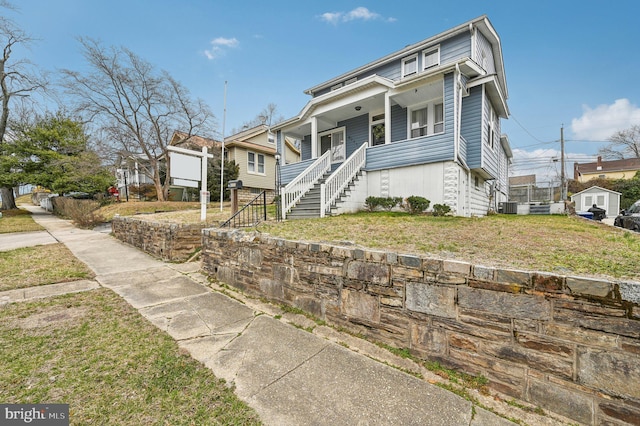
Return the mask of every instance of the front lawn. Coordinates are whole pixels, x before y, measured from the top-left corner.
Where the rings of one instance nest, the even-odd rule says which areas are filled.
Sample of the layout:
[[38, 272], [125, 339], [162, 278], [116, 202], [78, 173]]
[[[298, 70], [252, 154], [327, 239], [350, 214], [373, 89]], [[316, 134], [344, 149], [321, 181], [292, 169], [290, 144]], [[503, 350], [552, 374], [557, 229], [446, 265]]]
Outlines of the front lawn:
[[13, 210], [5, 210], [1, 211], [2, 215], [0, 219], [0, 233], [27, 232], [43, 231], [45, 229], [35, 222], [31, 217], [31, 213], [26, 210], [18, 209]]
[[278, 224], [272, 222], [260, 224], [258, 230], [272, 235], [295, 240], [342, 242], [347, 241], [361, 246], [410, 254], [420, 254], [465, 261], [480, 265], [580, 275], [640, 279], [640, 235], [581, 218], [558, 215], [543, 216], [539, 215], [496, 215], [479, 218], [412, 216], [404, 213], [366, 212], [318, 219], [286, 221]]
[[93, 278], [94, 274], [86, 265], [75, 257], [63, 243], [21, 248], [0, 253], [0, 291], [10, 290], [83, 279]]
[[182, 351], [171, 338], [144, 319], [138, 312], [110, 290], [101, 289], [28, 303], [15, 303], [0, 310], [0, 389], [0, 402], [14, 404], [57, 403], [70, 404], [70, 424], [128, 425], [260, 425], [258, 414], [235, 396], [222, 380], [216, 378], [211, 371]]

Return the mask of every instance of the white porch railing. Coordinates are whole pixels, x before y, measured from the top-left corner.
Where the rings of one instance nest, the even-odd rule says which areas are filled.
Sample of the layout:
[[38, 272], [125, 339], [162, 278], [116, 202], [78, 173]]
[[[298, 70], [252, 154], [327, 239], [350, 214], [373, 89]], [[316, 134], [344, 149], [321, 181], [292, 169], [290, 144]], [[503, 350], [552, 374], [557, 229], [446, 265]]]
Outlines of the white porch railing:
[[365, 142], [357, 150], [352, 153], [350, 157], [337, 168], [321, 186], [320, 217], [324, 217], [330, 210], [332, 204], [339, 196], [356, 175], [364, 166], [366, 162], [366, 149], [369, 142]]
[[292, 208], [314, 185], [331, 167], [330, 150], [328, 150], [312, 164], [293, 180], [282, 189], [281, 194], [282, 218], [286, 220], [286, 215]]

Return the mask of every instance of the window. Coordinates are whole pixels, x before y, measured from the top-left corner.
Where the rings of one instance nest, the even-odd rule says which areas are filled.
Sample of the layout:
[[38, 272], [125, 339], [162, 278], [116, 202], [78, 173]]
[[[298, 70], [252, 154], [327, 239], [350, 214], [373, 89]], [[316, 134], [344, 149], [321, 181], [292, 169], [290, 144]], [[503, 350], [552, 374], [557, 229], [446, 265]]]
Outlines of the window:
[[428, 121], [428, 107], [423, 107], [423, 108], [411, 111], [411, 137], [413, 138], [427, 135]]
[[405, 77], [411, 75], [416, 74], [418, 70], [418, 60], [417, 55], [415, 55], [408, 58], [403, 59], [402, 64], [402, 76]]
[[423, 52], [423, 70], [425, 70], [439, 65], [440, 61], [440, 53], [439, 46], [434, 48]]
[[275, 135], [273, 133], [269, 132], [268, 132], [267, 136], [268, 140], [268, 143], [273, 144], [275, 143]]
[[444, 112], [443, 105], [444, 104], [440, 103], [434, 106], [434, 133], [440, 133], [444, 132]]
[[248, 173], [252, 173], [263, 174], [265, 173], [265, 158], [263, 154], [257, 154], [253, 152], [248, 152], [248, 156], [247, 169]]
[[487, 145], [489, 145], [491, 149], [495, 148], [496, 131], [497, 125], [497, 117], [494, 109], [489, 105], [489, 121], [487, 124]]
[[383, 144], [385, 143], [385, 125], [384, 120], [385, 116], [383, 112], [382, 114], [371, 115], [371, 145], [373, 146]]

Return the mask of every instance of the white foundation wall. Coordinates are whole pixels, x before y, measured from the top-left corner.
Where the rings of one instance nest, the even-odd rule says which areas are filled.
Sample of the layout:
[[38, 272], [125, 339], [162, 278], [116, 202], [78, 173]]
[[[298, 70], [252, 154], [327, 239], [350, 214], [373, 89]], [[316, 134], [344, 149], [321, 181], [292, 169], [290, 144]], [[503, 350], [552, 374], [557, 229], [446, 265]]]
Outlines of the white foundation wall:
[[456, 163], [437, 163], [389, 169], [367, 172], [368, 196], [389, 197], [399, 197], [406, 198], [410, 196], [421, 196], [430, 200], [430, 205], [448, 203], [452, 208], [457, 210], [457, 204], [449, 204], [456, 201], [454, 196], [449, 196], [445, 201], [445, 180], [449, 192], [458, 192], [458, 173], [445, 173], [445, 169], [452, 164], [457, 168]]
[[344, 197], [338, 205], [334, 213], [335, 214], [354, 213], [360, 211], [365, 210], [365, 200], [369, 195], [367, 192], [367, 186], [368, 176], [367, 172], [363, 171], [361, 176], [359, 176], [357, 181], [354, 182], [354, 185], [349, 192], [348, 197]]

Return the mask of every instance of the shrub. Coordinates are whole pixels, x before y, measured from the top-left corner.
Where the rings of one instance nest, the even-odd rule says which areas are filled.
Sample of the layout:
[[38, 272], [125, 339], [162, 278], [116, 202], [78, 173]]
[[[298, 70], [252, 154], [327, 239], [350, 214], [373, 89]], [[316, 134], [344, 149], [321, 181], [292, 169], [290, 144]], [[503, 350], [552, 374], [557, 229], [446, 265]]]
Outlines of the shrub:
[[104, 222], [103, 218], [97, 214], [97, 210], [100, 206], [99, 202], [94, 200], [74, 199], [70, 197], [56, 197], [52, 199], [54, 207], [54, 213], [64, 217], [69, 218], [78, 226], [82, 228], [92, 228]]
[[434, 204], [433, 209], [433, 216], [444, 216], [446, 215], [451, 211], [451, 207], [445, 204]]
[[387, 211], [390, 211], [396, 206], [402, 202], [402, 197], [382, 197], [368, 196], [365, 201], [365, 206], [368, 211], [371, 212], [375, 211], [378, 207], [380, 207]]
[[365, 207], [367, 211], [371, 212], [375, 211], [380, 204], [380, 202], [381, 198], [379, 197], [372, 196], [368, 196], [365, 201]]
[[428, 209], [430, 204], [430, 200], [420, 196], [411, 196], [406, 199], [406, 203], [405, 208], [410, 214], [419, 214], [423, 213], [427, 209]]

